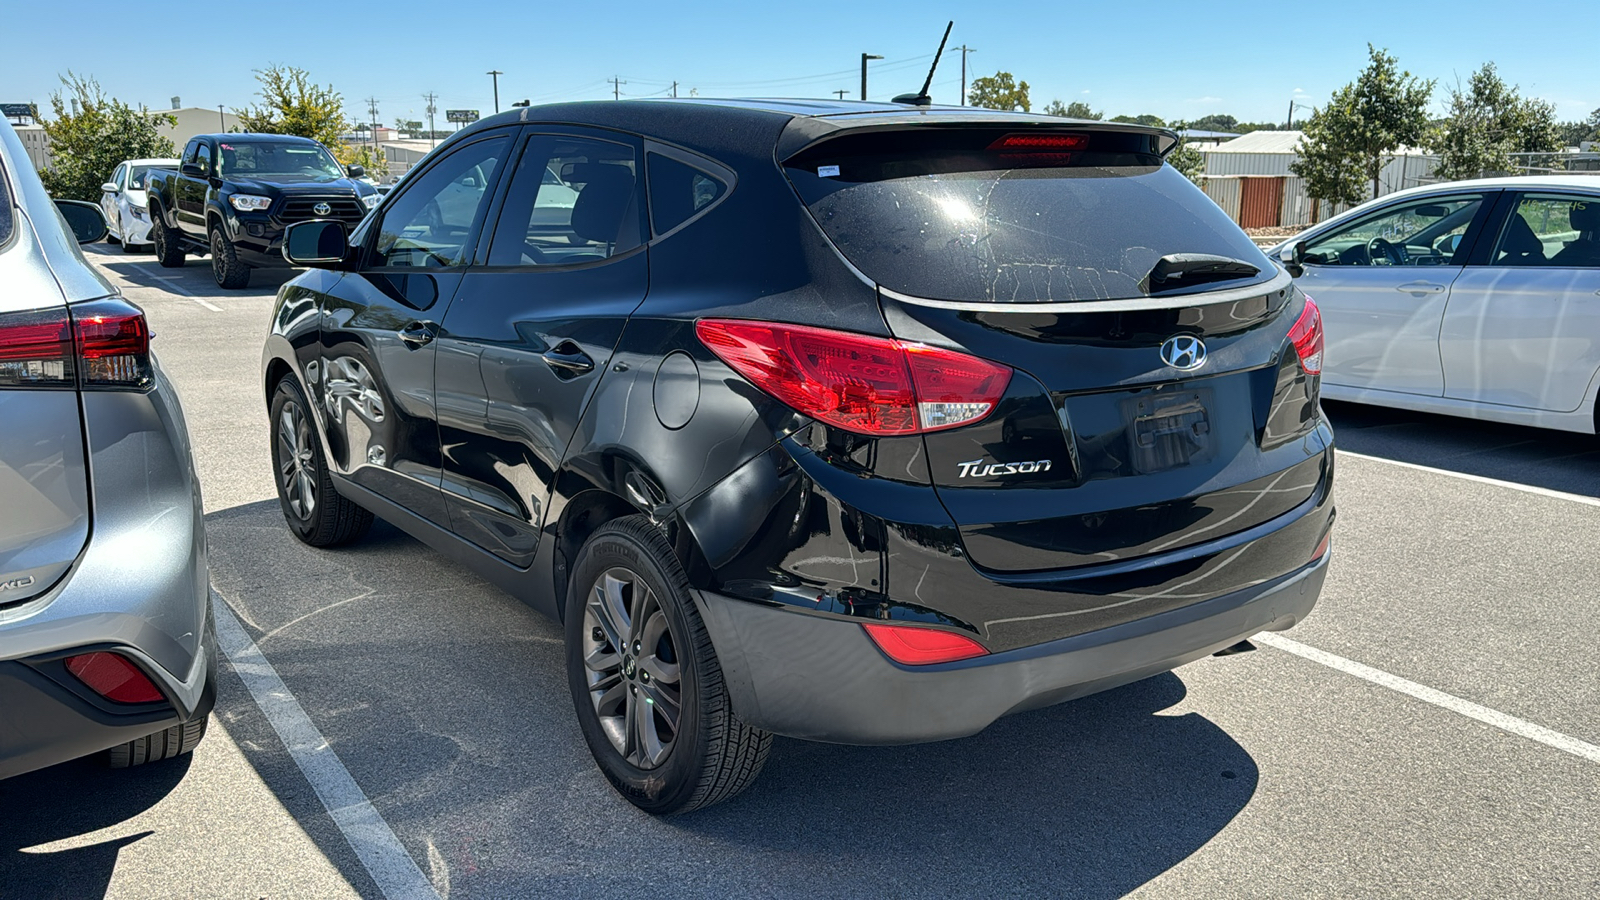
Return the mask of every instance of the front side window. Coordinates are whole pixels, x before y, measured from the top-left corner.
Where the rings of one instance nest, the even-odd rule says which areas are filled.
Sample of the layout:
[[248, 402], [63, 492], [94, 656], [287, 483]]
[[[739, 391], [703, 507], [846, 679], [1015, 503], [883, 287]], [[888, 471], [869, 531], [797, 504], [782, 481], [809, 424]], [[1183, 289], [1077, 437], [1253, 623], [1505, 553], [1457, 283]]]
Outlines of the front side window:
[[374, 265], [381, 267], [434, 268], [466, 265], [470, 256], [469, 242], [474, 228], [487, 203], [488, 191], [511, 140], [504, 135], [469, 143], [435, 164], [391, 203], [379, 227], [374, 250]]
[[536, 136], [529, 141], [514, 174], [498, 221], [488, 261], [492, 266], [537, 266], [566, 265], [603, 260], [641, 244], [636, 192], [637, 172], [634, 148], [609, 141], [563, 136]]
[[211, 171], [211, 154], [209, 146], [202, 143], [197, 146], [195, 161], [201, 168], [202, 173], [209, 174]]
[[651, 220], [654, 232], [659, 235], [670, 231], [708, 207], [724, 194], [728, 187], [722, 180], [702, 170], [657, 153], [648, 153], [647, 158]]
[[343, 178], [343, 170], [327, 150], [318, 144], [287, 141], [258, 141], [231, 141], [219, 143], [219, 175], [247, 178], [274, 176], [302, 176], [317, 180]]
[[125, 181], [125, 176], [127, 172], [127, 167], [125, 163], [117, 167], [111, 180], [115, 184], [120, 188], [128, 187]]
[[1515, 210], [1508, 216], [1491, 257], [1492, 265], [1501, 266], [1600, 267], [1600, 197], [1524, 195], [1519, 201]]
[[1429, 199], [1405, 204], [1372, 215], [1308, 242], [1305, 259], [1306, 264], [1332, 266], [1436, 266], [1457, 264], [1455, 260], [1465, 235], [1483, 203], [1483, 195], [1464, 195]]

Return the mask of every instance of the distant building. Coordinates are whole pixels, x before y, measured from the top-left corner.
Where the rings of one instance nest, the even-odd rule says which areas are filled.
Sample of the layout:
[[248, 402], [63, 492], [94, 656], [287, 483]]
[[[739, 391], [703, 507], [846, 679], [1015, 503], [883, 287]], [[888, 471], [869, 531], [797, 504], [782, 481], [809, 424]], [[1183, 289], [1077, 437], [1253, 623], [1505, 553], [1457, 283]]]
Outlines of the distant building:
[[[1298, 149], [1304, 135], [1301, 131], [1255, 131], [1200, 151], [1205, 160], [1205, 192], [1244, 228], [1309, 225], [1332, 216], [1347, 207], [1313, 201], [1306, 193], [1303, 179], [1295, 176], [1289, 166], [1299, 158]], [[1379, 177], [1379, 196], [1433, 181], [1437, 158], [1414, 148], [1400, 148], [1386, 163]]]
[[36, 169], [46, 169], [51, 165], [50, 141], [42, 126], [37, 124], [13, 125], [14, 129], [26, 150], [29, 158]]
[[388, 164], [388, 174], [391, 179], [398, 178], [427, 155], [438, 142], [426, 140], [394, 140], [380, 144]]
[[157, 126], [158, 133], [170, 139], [179, 151], [196, 135], [228, 132], [242, 130], [239, 117], [233, 113], [225, 112], [214, 107], [184, 107], [164, 110], [150, 110], [151, 114], [165, 114], [173, 116], [177, 119], [176, 125], [162, 123]]

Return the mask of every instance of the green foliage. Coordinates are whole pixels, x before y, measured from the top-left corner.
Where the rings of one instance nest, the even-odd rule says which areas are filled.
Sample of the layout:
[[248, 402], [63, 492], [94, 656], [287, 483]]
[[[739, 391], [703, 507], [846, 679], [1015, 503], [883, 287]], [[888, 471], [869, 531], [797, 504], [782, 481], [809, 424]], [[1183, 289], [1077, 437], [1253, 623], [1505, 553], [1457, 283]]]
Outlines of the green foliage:
[[[41, 121], [51, 147], [52, 167], [39, 172], [46, 189], [54, 198], [98, 201], [101, 195], [101, 185], [111, 177], [117, 165], [128, 159], [172, 157], [177, 155], [171, 141], [157, 132], [160, 124], [175, 124], [175, 118], [167, 114], [150, 114], [142, 107], [137, 111], [113, 97], [107, 97], [93, 78], [81, 78], [70, 72], [61, 80], [70, 96], [64, 98], [60, 91], [51, 95], [53, 119]], [[77, 100], [77, 113], [70, 110], [71, 99]]]
[[1054, 99], [1041, 110], [1045, 115], [1088, 120], [1101, 120], [1104, 113], [1095, 111], [1086, 103], [1079, 101], [1074, 101], [1068, 104], [1064, 104], [1058, 99]]
[[1600, 140], [1600, 110], [1596, 110], [1588, 120], [1558, 123], [1556, 127], [1560, 145], [1564, 147], [1578, 147], [1585, 141]]
[[1142, 114], [1137, 116], [1120, 115], [1112, 118], [1108, 121], [1119, 123], [1135, 124], [1153, 127], [1167, 127], [1165, 120], [1157, 116], [1149, 114]]
[[1545, 101], [1521, 97], [1516, 86], [1509, 86], [1499, 77], [1494, 62], [1488, 62], [1472, 75], [1467, 88], [1451, 88], [1447, 115], [1435, 128], [1429, 146], [1440, 156], [1436, 174], [1447, 181], [1479, 177], [1487, 173], [1509, 173], [1514, 169], [1513, 153], [1548, 153], [1561, 148], [1561, 136], [1555, 123], [1553, 106]]
[[396, 130], [400, 132], [410, 134], [423, 132], [424, 128], [422, 121], [418, 120], [400, 119], [396, 119]]
[[1373, 197], [1377, 195], [1382, 167], [1400, 146], [1421, 144], [1429, 124], [1426, 110], [1435, 82], [1422, 80], [1399, 68], [1395, 58], [1369, 44], [1369, 63], [1356, 81], [1341, 88], [1305, 124], [1305, 138], [1298, 159], [1290, 169], [1307, 180], [1308, 193], [1314, 198], [1349, 203], [1364, 201], [1361, 181], [1370, 182]]
[[265, 69], [256, 71], [262, 104], [237, 111], [243, 130], [250, 132], [294, 135], [314, 139], [326, 146], [342, 165], [363, 165], [369, 175], [376, 177], [387, 172], [386, 156], [368, 145], [350, 145], [343, 142], [342, 136], [353, 129], [344, 112], [342, 95], [330, 85], [320, 86], [312, 81], [308, 72], [295, 67], [272, 65]]
[[1174, 122], [1167, 126], [1179, 133], [1179, 144], [1166, 156], [1166, 162], [1198, 186], [1204, 186], [1205, 180], [1204, 172], [1205, 164], [1204, 156], [1188, 141], [1184, 139], [1183, 132], [1197, 127], [1194, 123]]
[[1029, 96], [1029, 84], [1025, 81], [1015, 82], [1011, 73], [1002, 71], [992, 76], [974, 78], [969, 87], [967, 101], [970, 106], [1000, 110], [1030, 112], [1031, 108]]

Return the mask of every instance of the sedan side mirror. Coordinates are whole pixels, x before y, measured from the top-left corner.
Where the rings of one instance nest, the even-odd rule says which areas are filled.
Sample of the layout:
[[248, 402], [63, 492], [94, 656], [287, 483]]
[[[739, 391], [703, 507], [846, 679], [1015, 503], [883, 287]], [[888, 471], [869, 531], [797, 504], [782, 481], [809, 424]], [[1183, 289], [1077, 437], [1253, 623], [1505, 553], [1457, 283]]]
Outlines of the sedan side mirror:
[[120, 192], [120, 188], [113, 182], [107, 182], [102, 185], [102, 191], [106, 193], [116, 193]]
[[1283, 264], [1286, 270], [1294, 277], [1299, 277], [1303, 274], [1307, 245], [1305, 241], [1298, 241], [1291, 244], [1286, 245], [1279, 251], [1279, 259]]
[[93, 243], [102, 239], [107, 235], [108, 229], [104, 214], [98, 204], [84, 201], [68, 200], [55, 200], [57, 209], [79, 244]]
[[352, 178], [362, 178], [365, 174], [365, 170], [363, 166], [359, 165], [351, 165], [347, 167], [348, 176]]
[[342, 223], [333, 221], [308, 221], [289, 225], [285, 232], [282, 249], [285, 259], [294, 265], [318, 268], [335, 268], [344, 261], [349, 252], [348, 236]]

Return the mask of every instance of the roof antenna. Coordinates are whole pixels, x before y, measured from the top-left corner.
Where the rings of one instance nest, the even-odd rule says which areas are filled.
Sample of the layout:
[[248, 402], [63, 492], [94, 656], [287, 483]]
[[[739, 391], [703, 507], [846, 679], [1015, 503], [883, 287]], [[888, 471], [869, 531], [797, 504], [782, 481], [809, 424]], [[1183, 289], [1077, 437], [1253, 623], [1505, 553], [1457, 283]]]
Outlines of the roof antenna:
[[904, 94], [894, 97], [892, 102], [916, 106], [926, 106], [931, 105], [931, 97], [929, 93], [933, 76], [943, 52], [953, 25], [953, 19], [948, 24], [940, 43], [929, 72], [921, 91], [916, 94]]

